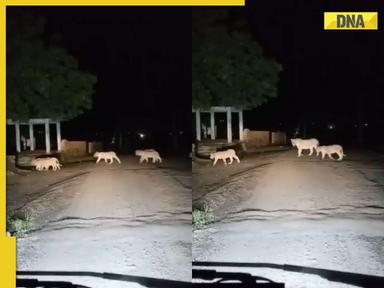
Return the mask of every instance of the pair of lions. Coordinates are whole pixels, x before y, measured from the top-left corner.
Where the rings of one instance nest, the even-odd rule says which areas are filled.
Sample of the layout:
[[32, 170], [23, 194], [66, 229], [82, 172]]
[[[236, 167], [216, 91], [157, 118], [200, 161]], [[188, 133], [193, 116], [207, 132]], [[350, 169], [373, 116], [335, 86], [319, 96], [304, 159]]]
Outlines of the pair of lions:
[[321, 153], [321, 157], [322, 161], [327, 155], [331, 160], [336, 160], [336, 159], [332, 157], [332, 154], [337, 154], [338, 156], [338, 160], [341, 161], [345, 155], [342, 146], [337, 144], [333, 145], [323, 146], [319, 146], [319, 142], [316, 138], [308, 139], [294, 138], [296, 139], [291, 139], [291, 142], [293, 147], [297, 147], [298, 151], [298, 157], [302, 157], [302, 151], [305, 150], [310, 150], [310, 152], [309, 156], [311, 156], [316, 150], [316, 156], [319, 156]]
[[34, 168], [38, 171], [45, 171], [50, 170], [51, 166], [53, 171], [60, 170], [62, 165], [60, 163], [58, 159], [54, 157], [48, 157], [44, 158], [39, 158], [32, 160], [32, 165], [36, 167]]
[[[161, 164], [162, 160], [158, 152], [153, 149], [148, 149], [146, 150], [137, 150], [135, 151], [135, 155], [140, 157], [140, 163], [147, 162], [148, 162], [151, 158], [153, 163], [160, 162]], [[97, 158], [96, 163], [98, 163], [102, 160], [109, 164], [112, 164], [115, 159], [120, 165], [121, 163], [120, 159], [117, 156], [115, 152], [111, 151], [107, 152], [98, 152], [94, 153], [94, 157]]]

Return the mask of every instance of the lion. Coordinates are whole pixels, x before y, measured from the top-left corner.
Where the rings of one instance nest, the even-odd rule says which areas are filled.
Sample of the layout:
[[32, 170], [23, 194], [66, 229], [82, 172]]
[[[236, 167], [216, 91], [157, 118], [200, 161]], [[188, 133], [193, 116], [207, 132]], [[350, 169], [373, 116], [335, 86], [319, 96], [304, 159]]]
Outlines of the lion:
[[153, 158], [152, 159], [152, 163], [156, 163], [157, 162], [161, 163], [162, 161], [162, 159], [157, 151], [153, 149], [148, 149], [144, 150], [137, 150], [135, 151], [135, 155], [140, 157], [140, 163], [143, 163], [144, 161], [148, 163], [149, 159]]
[[338, 155], [338, 159], [337, 160], [340, 161], [346, 156], [343, 151], [343, 149], [341, 145], [336, 145], [337, 144], [333, 145], [323, 146], [318, 146], [316, 149], [317, 155], [318, 157], [320, 153], [322, 161], [328, 154], [329, 159], [336, 160], [332, 156], [332, 154], [336, 154]]
[[296, 146], [298, 150], [298, 157], [301, 157], [302, 155], [302, 150], [310, 150], [310, 154], [309, 155], [310, 157], [319, 145], [319, 141], [315, 138], [309, 139], [293, 138], [295, 139], [291, 139], [292, 146], [294, 147]]
[[[221, 159], [224, 163], [224, 165], [231, 164], [232, 164], [234, 158], [239, 164], [240, 162], [240, 160], [236, 154], [236, 153], [234, 149], [227, 149], [229, 150], [215, 152], [210, 154], [210, 159], [214, 159], [213, 166], [215, 166], [218, 160]], [[227, 158], [230, 158], [230, 162], [228, 164], [226, 161]]]
[[[112, 164], [114, 159], [116, 159], [119, 164], [121, 164], [121, 162], [119, 158], [117, 156], [115, 152], [111, 151], [107, 152], [96, 152], [94, 153], [94, 157], [97, 158], [96, 164], [97, 163], [102, 159], [107, 163], [110, 164]], [[107, 161], [109, 160], [110, 162]]]

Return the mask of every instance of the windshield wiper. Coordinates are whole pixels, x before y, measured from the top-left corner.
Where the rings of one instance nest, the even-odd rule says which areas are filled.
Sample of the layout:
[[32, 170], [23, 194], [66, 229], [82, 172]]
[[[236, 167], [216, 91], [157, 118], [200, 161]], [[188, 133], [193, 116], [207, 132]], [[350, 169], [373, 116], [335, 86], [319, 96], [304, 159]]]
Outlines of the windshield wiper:
[[70, 282], [60, 281], [41, 281], [37, 279], [22, 279], [18, 278], [17, 280], [16, 278], [16, 287], [31, 288], [41, 287], [48, 288], [90, 288], [90, 287], [79, 285], [74, 284]]
[[[161, 288], [182, 288], [191, 287], [191, 282], [186, 282], [174, 280], [162, 279], [148, 277], [144, 277], [131, 275], [127, 275], [111, 273], [104, 273], [81, 271], [17, 271], [15, 275], [24, 276], [45, 276], [80, 277], [94, 277], [108, 280], [112, 280], [128, 282], [134, 282], [146, 287]], [[83, 286], [76, 286], [42, 286], [45, 287], [84, 287]], [[39, 286], [16, 286], [19, 287], [41, 287]]]
[[193, 266], [218, 267], [231, 267], [254, 268], [266, 268], [277, 269], [286, 271], [290, 272], [294, 272], [317, 275], [330, 281], [343, 283], [353, 285], [360, 287], [364, 287], [368, 288], [373, 287], [384, 287], [384, 277], [380, 276], [370, 275], [348, 272], [309, 267], [294, 265], [267, 263], [242, 263], [220, 262], [197, 262], [192, 263]]
[[247, 273], [231, 272], [217, 272], [216, 270], [192, 269], [192, 275], [193, 279], [210, 280], [217, 280], [212, 283], [193, 283], [193, 287], [241, 287], [264, 288], [283, 288], [285, 287], [284, 283], [280, 283], [274, 282], [269, 279], [263, 277], [255, 276], [251, 274]]

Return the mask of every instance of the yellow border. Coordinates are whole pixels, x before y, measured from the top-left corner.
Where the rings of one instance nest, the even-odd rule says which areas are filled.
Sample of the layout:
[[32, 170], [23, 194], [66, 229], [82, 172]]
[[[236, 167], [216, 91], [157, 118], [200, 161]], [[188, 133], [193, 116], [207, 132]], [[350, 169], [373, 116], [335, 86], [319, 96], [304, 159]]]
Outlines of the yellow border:
[[6, 237], [6, 183], [5, 185], [6, 177], [5, 169], [6, 163], [6, 148], [5, 150], [6, 143], [5, 139], [6, 133], [6, 116], [5, 93], [6, 89], [5, 66], [6, 57], [5, 48], [6, 30], [5, 23], [6, 25], [5, 3], [2, 1], [0, 5], [0, 48], [1, 54], [0, 61], [1, 65], [0, 74], [0, 98], [1, 102], [0, 109], [0, 134], [0, 186], [0, 254], [0, 286], [6, 288], [14, 288], [16, 285], [16, 239], [13, 237]]
[[6, 0], [6, 5], [11, 6], [62, 6], [66, 5], [71, 6], [114, 6], [118, 5], [123, 6], [245, 6], [245, 0], [127, 0], [113, 0], [109, 1], [101, 0], [59, 0], [55, 1], [49, 0]]
[[0, 100], [2, 105], [0, 105], [0, 168], [0, 229], [0, 288], [15, 288], [16, 284], [16, 239], [13, 237], [6, 237], [6, 183], [5, 185], [6, 176], [5, 169], [6, 161], [5, 157], [6, 151], [5, 147], [6, 143], [5, 139], [6, 133], [6, 99], [5, 95], [6, 91], [6, 64], [6, 46], [5, 42], [6, 36], [6, 6], [100, 6], [196, 6], [245, 6], [245, 0], [127, 0], [113, 0], [109, 1], [105, 0], [59, 0], [55, 1], [43, 0], [8, 0], [0, 1], [0, 48], [1, 54], [0, 61], [1, 65], [0, 74]]

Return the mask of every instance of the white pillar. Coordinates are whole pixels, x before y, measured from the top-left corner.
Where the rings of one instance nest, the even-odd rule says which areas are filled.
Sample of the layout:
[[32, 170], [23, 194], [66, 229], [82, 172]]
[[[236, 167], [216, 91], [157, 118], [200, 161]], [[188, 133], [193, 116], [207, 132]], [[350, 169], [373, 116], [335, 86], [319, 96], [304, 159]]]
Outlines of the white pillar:
[[243, 112], [241, 109], [239, 112], [239, 135], [240, 141], [243, 141], [244, 137], [243, 130], [244, 130], [243, 126], [244, 128], [243, 123]]
[[211, 135], [211, 139], [214, 140], [215, 138], [215, 122], [214, 111], [210, 111], [210, 123]]
[[50, 130], [49, 119], [46, 119], [45, 122], [45, 136], [46, 148], [46, 152], [47, 154], [51, 152], [50, 141]]
[[20, 125], [18, 121], [16, 121], [15, 124], [16, 140], [16, 150], [17, 152], [21, 152], [20, 141]]
[[56, 122], [56, 126], [57, 142], [57, 147], [58, 151], [61, 151], [61, 128], [60, 121], [58, 121]]
[[30, 151], [34, 151], [35, 150], [34, 135], [33, 124], [31, 123], [29, 123], [29, 130], [30, 146]]
[[196, 138], [199, 141], [201, 141], [201, 125], [200, 114], [200, 110], [196, 110]]
[[232, 141], [232, 128], [231, 107], [227, 107], [227, 139], [228, 143], [231, 143]]

